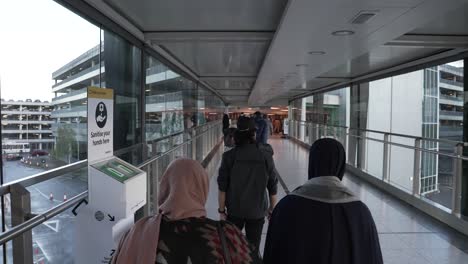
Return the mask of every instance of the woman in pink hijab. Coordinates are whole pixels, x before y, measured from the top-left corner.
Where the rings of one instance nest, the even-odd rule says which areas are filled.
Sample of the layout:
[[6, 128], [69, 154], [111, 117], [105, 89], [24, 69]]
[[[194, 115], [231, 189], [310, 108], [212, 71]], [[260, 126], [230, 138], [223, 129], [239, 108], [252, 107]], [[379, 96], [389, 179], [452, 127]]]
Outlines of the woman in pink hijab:
[[160, 191], [158, 199], [160, 211], [158, 215], [144, 218], [138, 221], [131, 230], [122, 237], [112, 262], [116, 264], [184, 264], [191, 263], [196, 264], [219, 263], [233, 264], [242, 263], [261, 263], [259, 257], [248, 243], [241, 232], [233, 225], [227, 222], [219, 222], [206, 218], [205, 204], [208, 196], [209, 188], [209, 178], [203, 167], [196, 161], [189, 159], [177, 159], [170, 164], [163, 176], [160, 185]]

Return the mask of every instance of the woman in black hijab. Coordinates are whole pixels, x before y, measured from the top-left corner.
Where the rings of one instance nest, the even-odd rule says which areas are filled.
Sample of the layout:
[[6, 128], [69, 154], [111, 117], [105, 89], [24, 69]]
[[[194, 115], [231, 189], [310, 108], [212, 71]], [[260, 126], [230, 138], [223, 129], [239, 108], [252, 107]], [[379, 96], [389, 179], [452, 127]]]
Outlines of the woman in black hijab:
[[283, 263], [300, 264], [304, 263], [325, 264], [379, 264], [383, 263], [379, 241], [374, 221], [368, 208], [341, 183], [345, 170], [346, 155], [343, 146], [336, 140], [327, 138], [316, 141], [310, 149], [308, 181], [281, 200], [274, 210], [269, 225], [264, 254], [264, 264]]

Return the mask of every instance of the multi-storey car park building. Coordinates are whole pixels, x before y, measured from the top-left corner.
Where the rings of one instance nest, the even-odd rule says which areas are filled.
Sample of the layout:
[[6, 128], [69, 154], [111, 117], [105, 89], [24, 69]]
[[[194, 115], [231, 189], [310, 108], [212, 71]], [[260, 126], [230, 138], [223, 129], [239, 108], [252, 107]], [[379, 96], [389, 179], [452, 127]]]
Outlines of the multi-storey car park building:
[[73, 131], [76, 142], [74, 151], [71, 153], [73, 158], [78, 159], [86, 155], [87, 143], [87, 138], [86, 134], [87, 126], [87, 86], [98, 86], [105, 70], [100, 61], [100, 45], [97, 45], [68, 63], [59, 69], [52, 73], [52, 77], [55, 83], [52, 87], [52, 92], [56, 95], [52, 100], [52, 108], [53, 106], [52, 117], [56, 122], [52, 126], [52, 130], [56, 138], [58, 135], [58, 128], [62, 126], [66, 126]]
[[[439, 76], [439, 138], [459, 142], [463, 141], [463, 106], [464, 84], [463, 67], [456, 67], [446, 64], [438, 67]], [[443, 185], [452, 186], [453, 172], [453, 160], [447, 157], [439, 156], [439, 183]], [[439, 150], [445, 152], [452, 153], [454, 148], [453, 144], [449, 144], [439, 143]]]
[[46, 101], [35, 100], [27, 99], [26, 101], [18, 100], [19, 101], [1, 99], [2, 115], [2, 131], [1, 129], [3, 148], [4, 152], [13, 153], [18, 153], [22, 150], [26, 149], [25, 144], [29, 144], [29, 150], [51, 150], [53, 147], [54, 140], [51, 129], [51, 125], [55, 122], [51, 118], [51, 114], [52, 108], [50, 103]]
[[[212, 103], [214, 95], [202, 90], [194, 94], [189, 88], [194, 88], [190, 84], [183, 81], [180, 75], [172, 71], [157, 60], [149, 59], [146, 71], [145, 86], [146, 103], [145, 107], [147, 128], [145, 132], [147, 141], [154, 140], [162, 136], [179, 132], [190, 126], [188, 121], [193, 121], [195, 113], [189, 114], [187, 110], [198, 112], [204, 110], [196, 119], [196, 123], [200, 125], [205, 123], [215, 113], [207, 106], [214, 105], [217, 101]], [[97, 45], [52, 73], [52, 77], [55, 83], [52, 87], [52, 92], [56, 95], [52, 100], [52, 117], [56, 122], [51, 126], [55, 137], [58, 138], [58, 129], [65, 126], [73, 131], [75, 140], [72, 149], [71, 155], [73, 159], [81, 159], [86, 157], [87, 139], [86, 133], [87, 127], [87, 87], [92, 86], [106, 87], [106, 81], [104, 53], [104, 45]], [[173, 115], [180, 126], [176, 129], [167, 130], [168, 125], [163, 120], [174, 120]], [[131, 99], [117, 95], [117, 100], [124, 103]], [[185, 86], [187, 89], [180, 88]], [[102, 47], [99, 53], [100, 46]]]

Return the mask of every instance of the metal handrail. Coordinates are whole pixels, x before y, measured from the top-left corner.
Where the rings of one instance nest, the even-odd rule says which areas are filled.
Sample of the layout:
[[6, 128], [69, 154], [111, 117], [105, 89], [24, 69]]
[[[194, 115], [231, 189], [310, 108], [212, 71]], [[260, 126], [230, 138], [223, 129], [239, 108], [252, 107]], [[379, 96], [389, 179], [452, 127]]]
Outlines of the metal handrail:
[[195, 130], [197, 129], [201, 129], [222, 122], [218, 120], [216, 121], [211, 122], [198, 126], [192, 127], [176, 133], [162, 137], [155, 139], [151, 141], [147, 141], [146, 143], [142, 143], [138, 144], [125, 148], [114, 151], [114, 155], [117, 156], [127, 153], [135, 149], [138, 149], [140, 144], [150, 144], [155, 143], [169, 139], [173, 138], [174, 137], [179, 136], [185, 133], [190, 133]]
[[[202, 136], [210, 130], [205, 130], [204, 132], [186, 141], [185, 141], [171, 149], [164, 152], [162, 154], [149, 159], [146, 161], [138, 165], [139, 168], [141, 168], [148, 165], [153, 162], [160, 159], [164, 156], [170, 153], [183, 146], [188, 145], [188, 144]], [[219, 124], [221, 122], [213, 122], [209, 124], [212, 126], [217, 125], [212, 123], [217, 123]]]
[[67, 173], [75, 171], [87, 167], [87, 160], [83, 160], [77, 162], [53, 169], [36, 174], [17, 180], [10, 182], [0, 186], [0, 195], [4, 195], [11, 192], [11, 186], [18, 184], [24, 187], [26, 187], [57, 177], [61, 176]]
[[[77, 162], [39, 173], [23, 178], [10, 182], [0, 186], [0, 195], [5, 195], [10, 193], [10, 187], [16, 184], [18, 184], [24, 187], [28, 187], [41, 182], [52, 179], [56, 177], [62, 176], [67, 173], [75, 171], [87, 167], [87, 159]], [[198, 129], [211, 126], [221, 121], [214, 121], [200, 126], [191, 128], [188, 130], [197, 128]], [[122, 155], [121, 150], [119, 150], [114, 152], [114, 155]], [[129, 151], [129, 147], [122, 150]], [[207, 132], [205, 131], [198, 136], [200, 136]], [[164, 155], [164, 154], [158, 155], [158, 157]], [[185, 142], [193, 141], [191, 140]]]
[[463, 160], [468, 161], [468, 157], [466, 156], [458, 155], [454, 155], [437, 151], [412, 146], [394, 142], [377, 139], [369, 137], [362, 136], [350, 134], [351, 133], [346, 133], [346, 135], [358, 138], [365, 139], [369, 140], [383, 143], [400, 147], [414, 150], [418, 150], [424, 152], [438, 155], [443, 156], [450, 157], [455, 159], [459, 159]]
[[[455, 155], [447, 153], [431, 150], [424, 148], [418, 148], [414, 146], [397, 143], [380, 139], [372, 138], [373, 137], [362, 136], [346, 132], [345, 133], [346, 135], [357, 138], [366, 139], [373, 141], [405, 148], [414, 150], [418, 150], [424, 152], [429, 153], [461, 160], [468, 161], [468, 157], [461, 155]], [[421, 137], [407, 136], [399, 134], [389, 133], [378, 131], [367, 130], [361, 129], [357, 129], [357, 130], [375, 133], [379, 133], [401, 137], [404, 137], [417, 140], [428, 140], [434, 141], [435, 139], [432, 140]], [[349, 129], [348, 127], [342, 126], [338, 126], [321, 124], [313, 123], [302, 121], [295, 121], [299, 122], [319, 125], [325, 127], [335, 127]], [[447, 140], [441, 140], [438, 142], [445, 143], [449, 142], [456, 145], [464, 143], [462, 142], [453, 141]]]
[[365, 129], [359, 128], [353, 128], [344, 126], [334, 125], [323, 124], [315, 123], [304, 121], [293, 120], [293, 122], [297, 122], [307, 124], [313, 124], [320, 125], [328, 127], [334, 127], [347, 129], [360, 131], [363, 132], [368, 132], [380, 134], [401, 137], [403, 138], [418, 139], [425, 141], [439, 142], [442, 143], [448, 143], [456, 145], [457, 144], [463, 144], [463, 142], [441, 139], [428, 138], [410, 135], [401, 134], [389, 132], [374, 130]]
[[[348, 160], [348, 164], [357, 170], [361, 170], [365, 175], [377, 179], [379, 182], [374, 183], [385, 189], [386, 184], [395, 187], [395, 191], [390, 188], [390, 193], [400, 198], [404, 197], [405, 201], [421, 210], [429, 210], [428, 214], [444, 222], [458, 230], [466, 233], [466, 228], [459, 226], [467, 226], [468, 224], [460, 217], [462, 197], [461, 184], [463, 172], [462, 167], [464, 161], [468, 161], [468, 156], [463, 156], [463, 149], [466, 143], [459, 142], [453, 147], [454, 151], [448, 153], [440, 152], [440, 149], [423, 148], [421, 143], [424, 138], [404, 135], [396, 135], [414, 139], [414, 146], [407, 142], [398, 143], [393, 141], [390, 137], [393, 133], [387, 133], [383, 132], [383, 139], [370, 136], [365, 133], [350, 131], [353, 130], [342, 126], [329, 126], [325, 124], [310, 123], [306, 128], [309, 134], [306, 138], [302, 138], [300, 131], [302, 124], [298, 122], [293, 122], [290, 127], [291, 136], [297, 140], [305, 143], [312, 144], [314, 140], [324, 137], [335, 137], [342, 142], [346, 148], [351, 137], [356, 138], [357, 142], [351, 142], [349, 150], [354, 152], [356, 147], [362, 142], [374, 141], [382, 143], [382, 167], [374, 168], [372, 173], [366, 170], [369, 154], [365, 151], [359, 151], [355, 153], [354, 162], [352, 159]], [[423, 166], [422, 153], [428, 153], [453, 158], [453, 189], [451, 195], [451, 205], [450, 209], [445, 203], [439, 203], [428, 199], [424, 197], [427, 190], [422, 188]], [[389, 146], [395, 146], [408, 149], [409, 153], [413, 152], [413, 172], [409, 183], [402, 184], [392, 179], [390, 166], [393, 162]], [[365, 158], [364, 166], [356, 162]], [[411, 169], [409, 165], [404, 168]], [[357, 131], [368, 131], [363, 129]], [[336, 129], [341, 127], [346, 129]], [[397, 163], [397, 167], [402, 165]]]
[[[36, 216], [31, 219], [0, 234], [0, 245], [1, 245], [28, 231], [55, 216], [67, 210], [88, 196], [88, 191], [86, 191]], [[10, 187], [15, 184], [20, 184], [25, 187], [50, 179], [63, 175], [65, 173], [76, 170], [76, 169], [85, 168], [87, 164], [87, 160], [83, 160], [66, 166], [41, 173], [9, 183], [0, 187], [0, 191], [1, 195], [6, 194], [10, 192]], [[209, 132], [209, 129], [191, 139], [149, 160], [138, 165], [137, 168], [142, 168], [168, 154], [202, 136]], [[221, 122], [214, 121], [197, 128], [213, 126]]]
[[0, 245], [1, 245], [30, 230], [46, 221], [70, 208], [79, 202], [83, 199], [87, 198], [88, 194], [88, 190], [78, 195], [65, 202], [60, 204], [45, 212], [32, 218], [29, 220], [6, 231], [0, 234]]

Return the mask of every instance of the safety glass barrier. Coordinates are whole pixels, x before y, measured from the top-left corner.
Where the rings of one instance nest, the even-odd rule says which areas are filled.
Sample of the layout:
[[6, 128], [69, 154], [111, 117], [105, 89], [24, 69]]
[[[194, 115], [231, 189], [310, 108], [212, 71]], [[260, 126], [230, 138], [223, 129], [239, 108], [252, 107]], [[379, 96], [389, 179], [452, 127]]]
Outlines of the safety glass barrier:
[[213, 122], [212, 124], [194, 129], [189, 139], [176, 145], [172, 148], [161, 155], [144, 163], [140, 166], [145, 172], [146, 170], [148, 176], [149, 196], [147, 200], [150, 202], [145, 211], [145, 214], [152, 214], [157, 212], [157, 199], [159, 183], [164, 172], [172, 161], [178, 158], [184, 157], [193, 159], [202, 162], [210, 153], [222, 140], [223, 133], [222, 132], [222, 126], [221, 122]]
[[407, 193], [427, 202], [440, 209], [457, 215], [460, 213], [462, 165], [468, 158], [463, 156], [463, 143], [454, 141], [425, 138], [370, 130], [358, 129], [300, 121], [291, 121], [290, 137], [310, 145], [320, 138], [334, 138], [342, 143], [347, 152], [348, 164]]
[[[11, 185], [9, 194], [4, 195], [5, 231], [12, 229], [39, 215], [43, 214], [77, 196], [82, 193], [87, 191], [88, 187], [88, 172], [86, 167], [67, 172], [60, 176], [49, 179], [24, 187], [20, 183]], [[33, 229], [19, 235], [12, 242], [7, 243], [7, 249], [8, 263], [30, 263], [31, 256], [34, 263], [64, 263], [73, 258], [72, 251], [72, 247], [75, 236], [75, 223], [76, 219], [69, 209], [51, 219], [43, 222]], [[68, 245], [66, 249], [63, 245]]]
[[[73, 241], [75, 240], [76, 218], [73, 212], [73, 207], [87, 198], [88, 178], [87, 161], [85, 160], [59, 168], [41, 172], [35, 175], [14, 181], [0, 187], [0, 192], [3, 196], [4, 206], [5, 231], [0, 234], [0, 242], [1, 263], [20, 263], [69, 263], [73, 258]], [[148, 148], [142, 144], [134, 146], [116, 155], [122, 157], [133, 156], [132, 152], [139, 151], [140, 155], [132, 162], [148, 173], [148, 199], [149, 203], [145, 213], [152, 213], [157, 210], [155, 203], [160, 177], [172, 160], [182, 157], [187, 157], [203, 161], [209, 154], [222, 140], [222, 123], [217, 121], [205, 125], [196, 129], [184, 140], [175, 138], [165, 139], [170, 141], [169, 146], [163, 144], [165, 148], [171, 148], [153, 158], [146, 158], [140, 153]], [[139, 163], [142, 159], [147, 161]], [[28, 164], [29, 167], [36, 164]]]

